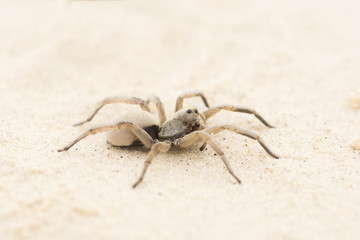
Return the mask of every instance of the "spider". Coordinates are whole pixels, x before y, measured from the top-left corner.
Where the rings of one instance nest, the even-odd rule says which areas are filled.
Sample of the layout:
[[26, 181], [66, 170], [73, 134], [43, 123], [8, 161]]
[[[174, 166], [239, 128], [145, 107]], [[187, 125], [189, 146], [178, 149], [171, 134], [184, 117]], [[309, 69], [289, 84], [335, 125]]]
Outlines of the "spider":
[[[102, 132], [108, 131], [107, 142], [114, 146], [137, 146], [142, 145], [151, 150], [150, 151], [145, 162], [140, 176], [132, 187], [135, 188], [143, 179], [147, 170], [153, 159], [160, 152], [168, 152], [172, 145], [184, 148], [198, 142], [202, 142], [201, 151], [205, 148], [208, 143], [221, 158], [228, 171], [240, 185], [240, 180], [234, 173], [224, 153], [212, 135], [225, 130], [231, 131], [245, 136], [258, 141], [258, 142], [268, 154], [277, 159], [280, 157], [272, 152], [261, 139], [259, 135], [233, 125], [223, 124], [211, 127], [207, 127], [206, 122], [209, 118], [222, 110], [252, 114], [264, 124], [268, 127], [273, 128], [268, 122], [253, 109], [231, 105], [221, 105], [210, 108], [207, 100], [201, 91], [192, 91], [181, 94], [176, 101], [175, 113], [167, 120], [164, 110], [164, 106], [160, 99], [154, 95], [150, 96], [147, 101], [134, 97], [117, 97], [104, 99], [88, 119], [73, 126], [78, 126], [91, 121], [101, 108], [108, 104], [119, 103], [123, 103], [139, 105], [142, 110], [135, 110], [124, 112], [120, 115], [115, 124], [94, 128], [87, 131], [81, 135], [68, 145], [62, 149], [58, 150], [58, 152], [66, 151], [78, 142], [88, 136]], [[196, 108], [183, 108], [183, 99], [200, 96], [207, 109], [202, 113]], [[155, 104], [158, 116], [158, 121], [150, 110], [150, 104]]]

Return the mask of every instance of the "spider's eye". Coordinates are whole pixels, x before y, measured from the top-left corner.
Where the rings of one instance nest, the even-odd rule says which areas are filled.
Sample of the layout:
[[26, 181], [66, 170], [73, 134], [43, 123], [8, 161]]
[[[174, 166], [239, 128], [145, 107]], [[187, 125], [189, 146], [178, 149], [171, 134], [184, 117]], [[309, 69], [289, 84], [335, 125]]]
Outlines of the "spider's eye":
[[192, 112], [189, 108], [187, 111], [188, 115], [189, 114]]
[[197, 115], [198, 111], [196, 108], [194, 111]]

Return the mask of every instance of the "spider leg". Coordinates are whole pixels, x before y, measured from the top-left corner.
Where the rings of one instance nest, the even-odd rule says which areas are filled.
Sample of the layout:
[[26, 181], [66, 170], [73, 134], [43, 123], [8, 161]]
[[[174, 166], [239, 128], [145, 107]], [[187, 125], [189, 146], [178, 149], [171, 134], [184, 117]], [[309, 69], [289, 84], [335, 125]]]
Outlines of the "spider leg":
[[96, 134], [101, 132], [113, 130], [120, 129], [124, 127], [127, 128], [138, 137], [141, 142], [148, 148], [151, 148], [154, 143], [154, 141], [151, 137], [146, 131], [136, 124], [127, 122], [120, 122], [120, 123], [113, 125], [94, 128], [87, 131], [81, 135], [68, 145], [62, 149], [58, 150], [58, 152], [66, 151], [72, 147], [75, 144], [86, 137], [90, 135]]
[[206, 132], [202, 131], [196, 131], [187, 135], [182, 138], [177, 140], [175, 143], [177, 145], [184, 148], [189, 146], [194, 143], [199, 141], [203, 141], [211, 146], [215, 151], [221, 158], [228, 171], [236, 180], [240, 185], [242, 183], [241, 182], [239, 178], [235, 175], [229, 163], [228, 162], [226, 157], [223, 151], [219, 146], [217, 142], [215, 141], [211, 135]]
[[147, 158], [144, 164], [142, 172], [139, 178], [132, 187], [134, 188], [140, 183], [141, 183], [149, 166], [151, 163], [153, 158], [157, 155], [159, 151], [163, 152], [167, 152], [170, 148], [171, 147], [171, 143], [169, 142], [157, 142], [152, 146]]
[[202, 151], [204, 150], [207, 145], [207, 143], [205, 141], [202, 146], [201, 146], [199, 150]]
[[231, 111], [236, 112], [241, 112], [245, 113], [252, 114], [266, 126], [271, 128], [275, 128], [267, 122], [264, 118], [253, 109], [249, 108], [236, 106], [232, 105], [221, 105], [214, 107], [210, 108], [203, 113], [206, 119], [210, 118], [211, 117], [220, 111], [223, 110]]
[[166, 120], [166, 115], [164, 109], [164, 105], [158, 97], [154, 95], [150, 95], [152, 96], [149, 96], [147, 103], [153, 102], [155, 105], [157, 109], [158, 117], [159, 117], [160, 127]]
[[76, 126], [78, 126], [83, 124], [92, 120], [94, 116], [98, 113], [98, 111], [106, 105], [109, 104], [118, 103], [135, 104], [133, 105], [137, 104], [145, 111], [150, 112], [150, 110], [147, 102], [141, 99], [134, 97], [114, 97], [112, 98], [108, 98], [104, 99], [89, 117], [84, 121], [83, 121], [73, 125]]
[[258, 141], [259, 143], [264, 149], [268, 154], [277, 159], [279, 158], [279, 156], [271, 151], [267, 146], [262, 140], [259, 135], [256, 134], [245, 129], [243, 129], [233, 125], [218, 125], [220, 126], [215, 126], [208, 128], [202, 131], [209, 133], [210, 134], [216, 134], [224, 130], [228, 130], [245, 136]]
[[186, 98], [197, 97], [197, 96], [202, 98], [202, 100], [207, 108], [209, 105], [206, 98], [203, 93], [203, 92], [195, 90], [195, 91], [186, 92], [177, 97], [176, 104], [175, 112], [176, 112], [181, 109], [182, 109], [183, 105], [183, 100]]

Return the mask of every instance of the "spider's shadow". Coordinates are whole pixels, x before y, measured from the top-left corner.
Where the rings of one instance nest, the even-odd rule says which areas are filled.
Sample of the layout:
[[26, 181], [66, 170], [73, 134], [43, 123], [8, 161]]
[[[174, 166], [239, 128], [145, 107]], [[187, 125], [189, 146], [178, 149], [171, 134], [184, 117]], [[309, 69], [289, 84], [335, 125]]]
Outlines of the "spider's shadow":
[[121, 152], [126, 152], [131, 153], [129, 152], [145, 153], [150, 152], [148, 151], [150, 150], [143, 146], [114, 146], [110, 144], [109, 143], [109, 148], [116, 151], [120, 153]]
[[[149, 149], [144, 146], [139, 145], [131, 146], [114, 146], [110, 144], [109, 145], [109, 149], [115, 151], [119, 153], [128, 153], [135, 154], [133, 153], [143, 154], [147, 155], [150, 151], [150, 149]], [[175, 155], [175, 156], [179, 155], [183, 155], [186, 152], [193, 154], [198, 154], [205, 151], [200, 151], [201, 144], [195, 144], [186, 148], [182, 148], [174, 146], [172, 146], [170, 150], [163, 154]]]

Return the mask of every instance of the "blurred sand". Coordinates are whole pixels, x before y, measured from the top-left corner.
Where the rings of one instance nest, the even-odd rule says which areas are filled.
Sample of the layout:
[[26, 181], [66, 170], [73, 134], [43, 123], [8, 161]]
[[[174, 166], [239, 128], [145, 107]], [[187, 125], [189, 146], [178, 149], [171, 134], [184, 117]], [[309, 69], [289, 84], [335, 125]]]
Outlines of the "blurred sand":
[[[360, 152], [352, 148], [353, 140], [360, 137], [360, 111], [349, 104], [350, 99], [360, 90], [360, 18], [358, 1], [288, 1], [282, 0], [230, 1], [131, 1], [86, 2], [16, 0], [0, 2], [0, 237], [4, 239], [358, 239], [360, 234]], [[85, 119], [103, 98], [118, 95], [145, 98], [153, 92], [164, 101], [168, 116], [172, 113], [177, 95], [189, 89], [199, 89], [204, 91], [211, 105], [226, 103], [248, 106], [257, 109], [276, 129], [268, 129], [250, 115], [224, 112], [213, 117], [209, 124], [232, 123], [257, 132], [282, 157], [278, 160], [269, 157], [256, 142], [228, 132], [216, 136], [236, 173], [243, 181], [242, 185], [236, 184], [212, 149], [202, 152], [195, 148], [161, 154], [153, 161], [143, 183], [134, 191], [131, 186], [139, 175], [147, 152], [141, 149], [117, 149], [107, 146], [104, 134], [88, 137], [68, 152], [56, 152], [90, 127], [110, 123], [117, 112], [131, 107], [122, 105], [108, 106], [89, 124], [76, 128], [71, 125]], [[184, 103], [203, 106], [198, 98]]]

